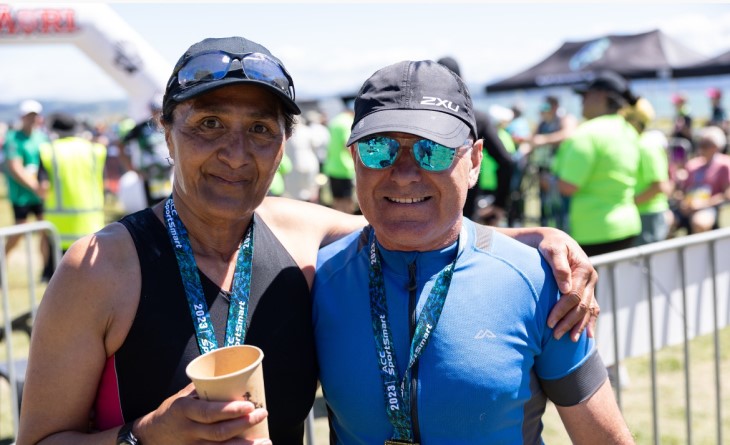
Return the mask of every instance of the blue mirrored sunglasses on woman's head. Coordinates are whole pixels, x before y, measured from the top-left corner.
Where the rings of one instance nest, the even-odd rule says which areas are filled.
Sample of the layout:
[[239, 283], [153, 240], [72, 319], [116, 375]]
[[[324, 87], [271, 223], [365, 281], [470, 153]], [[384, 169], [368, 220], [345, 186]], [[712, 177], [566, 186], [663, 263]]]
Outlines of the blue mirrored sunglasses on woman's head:
[[[378, 135], [360, 140], [356, 143], [360, 160], [365, 167], [378, 170], [388, 168], [394, 164], [401, 152], [399, 141], [390, 137]], [[420, 168], [433, 172], [439, 172], [448, 169], [451, 165], [458, 149], [464, 147], [470, 148], [474, 142], [468, 139], [460, 147], [454, 148], [448, 147], [428, 139], [420, 139], [413, 143], [411, 152]]]
[[[177, 74], [177, 80], [182, 90], [202, 82], [209, 82], [223, 79], [232, 71], [240, 69], [246, 78], [266, 83], [280, 90], [287, 95], [290, 99], [294, 100], [294, 90], [291, 78], [284, 68], [274, 59], [261, 53], [234, 54], [221, 51], [215, 51], [198, 55], [191, 58], [181, 67]], [[234, 68], [234, 61], [240, 62]]]

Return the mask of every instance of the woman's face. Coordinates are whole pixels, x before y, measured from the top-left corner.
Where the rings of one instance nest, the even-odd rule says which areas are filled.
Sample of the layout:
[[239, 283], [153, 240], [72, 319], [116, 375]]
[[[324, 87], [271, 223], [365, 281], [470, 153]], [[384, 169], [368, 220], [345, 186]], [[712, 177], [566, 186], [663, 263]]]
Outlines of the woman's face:
[[250, 84], [239, 84], [220, 88], [180, 104], [174, 110], [172, 123], [166, 126], [165, 133], [170, 155], [174, 162], [174, 187], [176, 194], [186, 206], [209, 217], [231, 219], [248, 218], [265, 197], [282, 156], [285, 139], [285, 121], [280, 100], [264, 87]]

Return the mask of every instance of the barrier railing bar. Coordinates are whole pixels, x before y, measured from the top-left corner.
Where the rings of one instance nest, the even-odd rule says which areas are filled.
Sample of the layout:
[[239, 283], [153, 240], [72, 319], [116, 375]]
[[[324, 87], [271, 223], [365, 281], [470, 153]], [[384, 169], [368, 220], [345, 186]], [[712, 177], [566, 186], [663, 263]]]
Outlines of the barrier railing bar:
[[611, 286], [611, 298], [612, 320], [614, 351], [613, 374], [615, 381], [616, 400], [620, 410], [622, 406], [621, 400], [622, 398], [620, 371], [619, 373], [620, 362], [618, 328], [618, 318], [617, 303], [615, 273], [614, 266], [613, 264], [608, 267], [609, 279]]
[[683, 337], [684, 368], [685, 386], [685, 414], [687, 441], [687, 445], [692, 445], [691, 412], [690, 365], [689, 340], [688, 313], [686, 285], [685, 252], [685, 247], [683, 246], [678, 249], [681, 275], [680, 273], [682, 296], [682, 303]]
[[[8, 375], [10, 390], [11, 409], [14, 431], [17, 435], [19, 420], [19, 412], [17, 383], [18, 379], [14, 364], [14, 356], [12, 336], [12, 315], [10, 311], [9, 296], [8, 270], [7, 259], [5, 253], [6, 237], [16, 235], [23, 235], [27, 246], [28, 262], [28, 282], [33, 284], [34, 278], [32, 267], [30, 244], [32, 233], [45, 231], [52, 241], [54, 247], [51, 251], [58, 266], [61, 257], [60, 248], [60, 237], [56, 228], [53, 224], [46, 221], [37, 221], [0, 228], [0, 268], [2, 287], [2, 302], [4, 329], [7, 355]], [[32, 316], [35, 317], [35, 295], [30, 296]]]
[[653, 294], [651, 262], [651, 256], [647, 256], [643, 259], [646, 272], [647, 295], [648, 303], [649, 318], [650, 364], [651, 388], [652, 412], [653, 444], [659, 445], [659, 425], [657, 387], [655, 339], [654, 325]]
[[718, 292], [716, 274], [716, 244], [714, 240], [709, 242], [710, 250], [710, 267], [712, 280], [713, 310], [714, 331], [713, 334], [714, 350], [715, 392], [716, 412], [717, 444], [722, 445], [722, 406], [721, 402], [722, 396], [721, 388], [720, 359], [720, 338], [719, 311]]
[[8, 365], [8, 375], [10, 386], [11, 413], [14, 424], [12, 424], [17, 435], [19, 414], [18, 404], [16, 402], [18, 397], [17, 386], [17, 378], [13, 364], [13, 356], [14, 358], [12, 339], [12, 317], [10, 313], [9, 300], [6, 296], [9, 295], [9, 279], [7, 261], [5, 253], [5, 238], [0, 235], [0, 272], [1, 274], [3, 295], [2, 302], [5, 340]]

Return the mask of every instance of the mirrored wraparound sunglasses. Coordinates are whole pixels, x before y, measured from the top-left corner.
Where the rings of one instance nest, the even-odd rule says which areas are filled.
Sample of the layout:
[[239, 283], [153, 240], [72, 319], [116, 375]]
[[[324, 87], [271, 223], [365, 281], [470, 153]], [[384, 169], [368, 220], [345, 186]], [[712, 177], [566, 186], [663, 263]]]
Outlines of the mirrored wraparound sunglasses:
[[[445, 146], [428, 139], [420, 139], [413, 143], [411, 151], [419, 167], [427, 171], [436, 172], [444, 171], [450, 167], [457, 152], [462, 148], [471, 148], [473, 141], [468, 139], [459, 147], [453, 148]], [[402, 151], [398, 140], [385, 136], [372, 136], [357, 142], [358, 153], [361, 161], [364, 166], [371, 169], [385, 169], [393, 165]]]
[[295, 99], [294, 87], [291, 77], [282, 65], [272, 58], [262, 53], [235, 54], [222, 51], [216, 51], [198, 55], [191, 58], [177, 71], [177, 80], [182, 90], [187, 89], [199, 83], [220, 80], [235, 70], [242, 70], [244, 78], [266, 83], [278, 89], [291, 99]]

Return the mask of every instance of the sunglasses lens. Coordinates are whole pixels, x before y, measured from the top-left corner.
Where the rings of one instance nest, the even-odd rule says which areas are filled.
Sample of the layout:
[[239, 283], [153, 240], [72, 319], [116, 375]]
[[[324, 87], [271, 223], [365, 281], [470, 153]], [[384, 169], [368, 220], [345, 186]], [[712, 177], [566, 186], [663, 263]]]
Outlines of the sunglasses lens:
[[180, 86], [184, 88], [202, 81], [220, 80], [226, 75], [231, 64], [232, 60], [230, 56], [220, 53], [210, 53], [198, 56], [190, 60], [178, 73], [178, 82]]
[[436, 172], [446, 170], [451, 166], [456, 150], [426, 139], [422, 139], [415, 143], [413, 147], [413, 152], [416, 159], [419, 164], [423, 169]]
[[392, 166], [398, 154], [399, 144], [396, 140], [387, 137], [379, 136], [357, 142], [359, 156], [364, 166], [373, 169], [382, 169]]
[[253, 53], [243, 57], [242, 62], [245, 74], [250, 79], [264, 82], [277, 88], [283, 91], [292, 99], [290, 86], [290, 82], [286, 74], [278, 63], [264, 54], [258, 53]]

